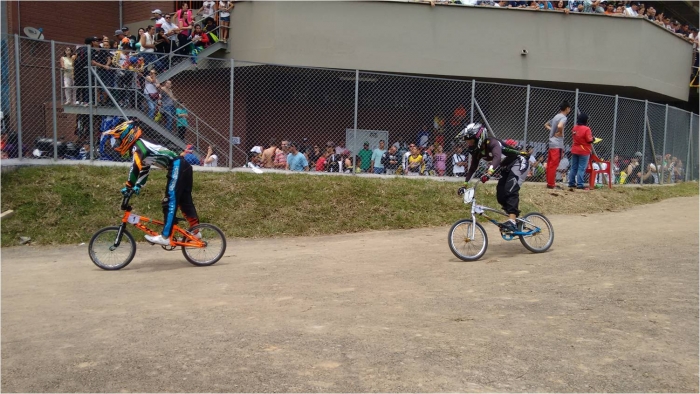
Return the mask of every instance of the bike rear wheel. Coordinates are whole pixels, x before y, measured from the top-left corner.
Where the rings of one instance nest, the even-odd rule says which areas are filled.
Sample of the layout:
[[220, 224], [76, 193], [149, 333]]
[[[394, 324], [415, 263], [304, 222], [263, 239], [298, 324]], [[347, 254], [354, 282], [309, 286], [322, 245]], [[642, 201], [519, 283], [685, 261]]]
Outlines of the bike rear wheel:
[[[473, 261], [477, 260], [483, 256], [487, 248], [488, 242], [488, 238], [485, 230], [481, 224], [475, 223], [470, 219], [462, 219], [453, 224], [449, 232], [448, 241], [451, 251], [455, 256], [464, 261]], [[473, 228], [474, 230], [474, 239], [471, 239], [471, 234]]]
[[190, 228], [188, 231], [193, 234], [197, 232], [202, 235], [201, 240], [208, 244], [204, 247], [188, 247], [182, 246], [182, 252], [187, 261], [196, 266], [209, 266], [214, 264], [222, 258], [226, 249], [226, 239], [222, 231], [217, 227], [211, 224], [201, 223]]
[[127, 266], [135, 256], [136, 246], [133, 236], [125, 229], [123, 230], [121, 241], [118, 247], [114, 247], [119, 231], [120, 227], [115, 226], [104, 228], [96, 232], [91, 239], [88, 247], [89, 255], [93, 263], [103, 270], [118, 270]]
[[529, 236], [519, 236], [520, 240], [524, 247], [534, 253], [542, 253], [548, 250], [553, 243], [554, 237], [554, 231], [551, 223], [544, 215], [534, 212], [526, 215], [521, 218], [529, 223], [518, 221], [518, 230], [524, 232], [534, 230], [536, 226], [541, 231]]

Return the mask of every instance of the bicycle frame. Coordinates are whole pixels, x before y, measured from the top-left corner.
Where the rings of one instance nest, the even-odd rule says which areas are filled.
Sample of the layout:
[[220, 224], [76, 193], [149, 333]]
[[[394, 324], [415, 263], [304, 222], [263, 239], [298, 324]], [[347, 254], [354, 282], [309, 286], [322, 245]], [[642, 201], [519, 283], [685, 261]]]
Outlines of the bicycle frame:
[[[501, 210], [494, 209], [486, 206], [476, 204], [476, 192], [479, 184], [478, 180], [473, 189], [473, 191], [467, 190], [464, 195], [464, 204], [471, 204], [471, 218], [473, 223], [476, 223], [476, 215], [482, 216], [490, 222], [500, 228], [501, 228], [501, 224], [497, 221], [486, 214], [486, 212], [492, 212], [506, 217], [510, 216]], [[534, 227], [534, 230], [522, 231], [516, 231], [511, 234], [502, 234], [502, 237], [507, 240], [511, 240], [516, 236], [531, 236], [541, 231], [541, 229], [525, 219], [520, 218], [516, 218], [516, 222], [526, 223]], [[470, 238], [474, 240], [475, 236], [476, 226], [472, 226], [471, 231]]]
[[[132, 208], [129, 204], [131, 193], [123, 197], [121, 208], [124, 212], [115, 242], [114, 247], [119, 247], [123, 233], [126, 228], [127, 224], [131, 224], [140, 230], [152, 236], [160, 234], [144, 225], [150, 223], [164, 227], [164, 222], [132, 213]], [[170, 242], [170, 247], [177, 247], [177, 246], [201, 248], [206, 247], [206, 242], [195, 237], [185, 230], [174, 224], [172, 230]], [[172, 236], [177, 233], [183, 236], [184, 241], [175, 241]]]

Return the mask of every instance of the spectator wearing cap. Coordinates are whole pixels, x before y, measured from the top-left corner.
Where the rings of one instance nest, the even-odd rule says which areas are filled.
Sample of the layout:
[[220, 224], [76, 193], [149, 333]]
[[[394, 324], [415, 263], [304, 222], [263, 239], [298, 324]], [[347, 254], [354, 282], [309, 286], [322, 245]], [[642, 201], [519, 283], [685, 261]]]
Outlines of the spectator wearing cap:
[[309, 171], [309, 165], [306, 156], [298, 150], [294, 142], [288, 142], [288, 150], [289, 152], [286, 159], [286, 170], [297, 171]]
[[624, 14], [625, 16], [634, 17], [638, 17], [639, 3], [635, 2], [632, 2], [630, 6], [630, 7], [625, 8]]
[[115, 42], [116, 41], [118, 45], [117, 49], [120, 50], [122, 49], [124, 45], [128, 45], [130, 41], [126, 37], [123, 30], [121, 29], [117, 29], [114, 34], [115, 38]]
[[255, 167], [259, 168], [262, 167], [262, 150], [263, 152], [262, 146], [254, 146], [250, 151], [250, 158], [247, 167], [251, 168]]
[[135, 36], [130, 34], [129, 27], [124, 25], [121, 29], [125, 37], [129, 42], [129, 46], [133, 49], [137, 48], [136, 47], [136, 43], [139, 41], [138, 40]]
[[365, 141], [363, 144], [363, 149], [358, 152], [358, 156], [359, 156], [361, 160], [361, 164], [360, 166], [361, 172], [369, 172], [371, 165], [372, 156], [372, 152], [369, 148], [369, 142]]
[[163, 13], [160, 9], [156, 9], [151, 12], [153, 16], [152, 19], [156, 20], [155, 21], [155, 27], [161, 27], [164, 22], [165, 24], [165, 19], [163, 15]]

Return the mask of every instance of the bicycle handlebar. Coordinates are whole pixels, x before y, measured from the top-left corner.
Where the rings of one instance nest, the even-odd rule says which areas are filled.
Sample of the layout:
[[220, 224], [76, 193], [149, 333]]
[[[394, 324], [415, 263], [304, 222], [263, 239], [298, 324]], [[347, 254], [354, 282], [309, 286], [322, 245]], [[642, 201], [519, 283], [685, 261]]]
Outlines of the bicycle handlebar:
[[123, 196], [123, 197], [121, 205], [121, 210], [131, 210], [132, 207], [129, 204], [130, 199], [133, 194], [133, 190], [129, 189]]

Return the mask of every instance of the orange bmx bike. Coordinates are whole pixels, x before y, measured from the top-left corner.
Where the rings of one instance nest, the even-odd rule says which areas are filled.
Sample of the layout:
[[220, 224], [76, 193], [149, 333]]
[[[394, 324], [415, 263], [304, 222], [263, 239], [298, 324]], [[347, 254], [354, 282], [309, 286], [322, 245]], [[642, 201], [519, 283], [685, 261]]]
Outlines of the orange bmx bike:
[[[89, 255], [93, 263], [104, 270], [118, 270], [127, 266], [135, 256], [136, 250], [136, 244], [133, 237], [126, 228], [127, 224], [131, 224], [140, 230], [151, 235], [158, 235], [159, 233], [148, 228], [145, 224], [164, 226], [163, 222], [135, 214], [129, 204], [133, 191], [123, 197], [120, 209], [125, 211], [120, 225], [102, 228], [93, 235], [89, 243]], [[177, 223], [185, 220], [180, 218], [176, 218], [173, 227], [169, 245], [161, 247], [169, 252], [180, 246], [186, 260], [195, 266], [210, 266], [219, 261], [224, 254], [227, 246], [224, 234], [218, 227], [207, 223], [200, 223], [186, 230], [179, 227]]]

